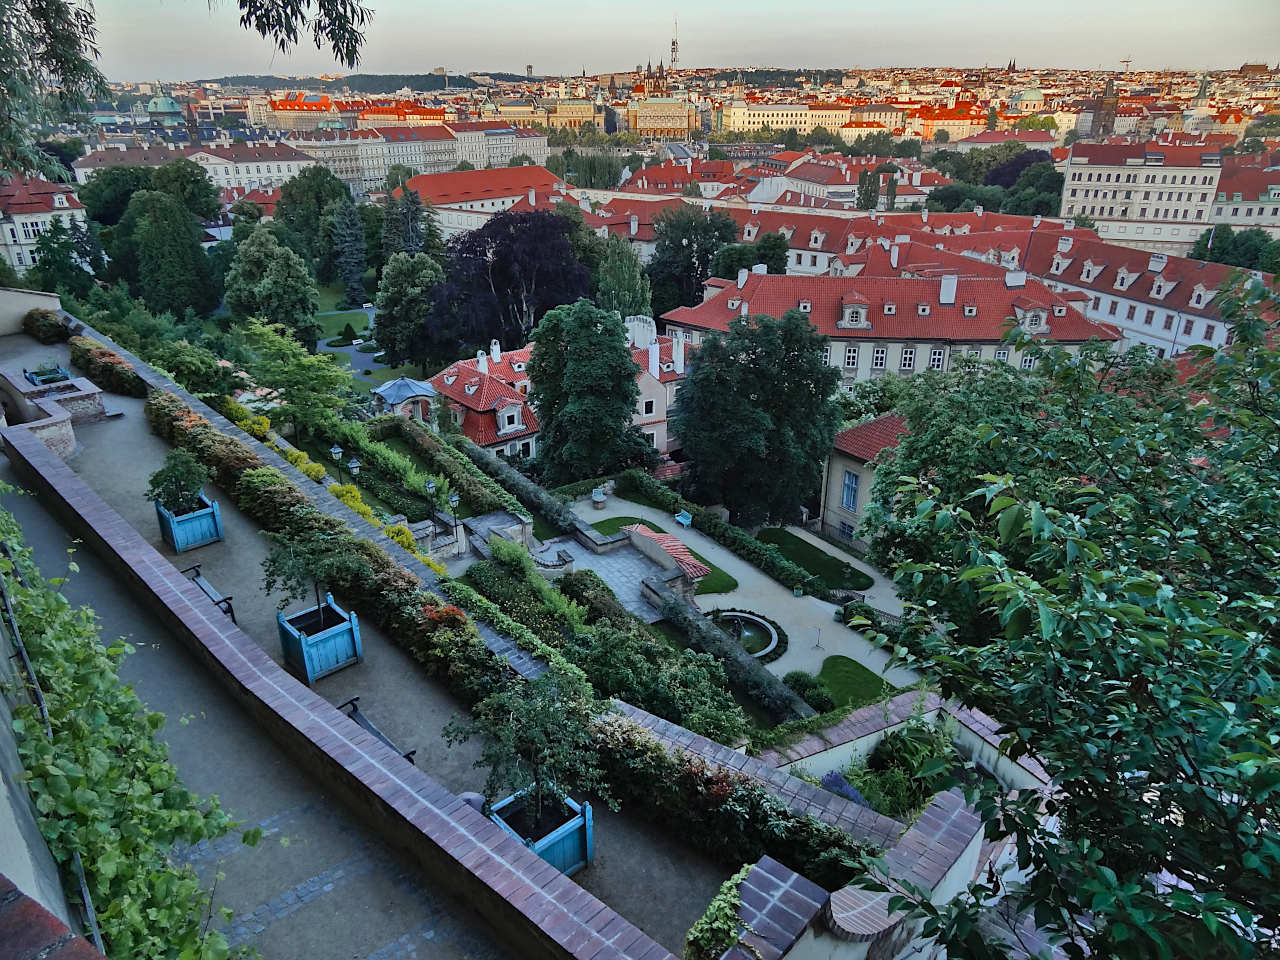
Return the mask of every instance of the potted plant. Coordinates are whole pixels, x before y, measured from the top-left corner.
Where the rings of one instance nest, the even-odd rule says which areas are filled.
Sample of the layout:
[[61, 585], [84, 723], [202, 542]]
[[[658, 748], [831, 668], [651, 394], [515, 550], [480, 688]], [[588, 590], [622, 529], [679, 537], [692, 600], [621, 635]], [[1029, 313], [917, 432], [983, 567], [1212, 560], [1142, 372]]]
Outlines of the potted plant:
[[[273, 544], [263, 564], [265, 586], [269, 593], [280, 587], [285, 592], [277, 615], [278, 631], [287, 668], [309, 685], [317, 679], [364, 659], [357, 615], [339, 608], [329, 589], [335, 585], [356, 586], [368, 581], [372, 573], [340, 519], [318, 515], [309, 510], [295, 512], [285, 521], [283, 533], [267, 532]], [[291, 602], [313, 595], [316, 604], [286, 617], [282, 610]]]
[[163, 467], [150, 476], [147, 498], [154, 502], [163, 539], [176, 551], [180, 552], [222, 540], [223, 536], [219, 505], [205, 496], [202, 488], [210, 481], [211, 473], [188, 450], [176, 449], [167, 454]]
[[565, 791], [565, 785], [602, 794], [605, 786], [593, 739], [594, 725], [607, 705], [596, 699], [582, 675], [552, 666], [544, 676], [528, 681], [513, 679], [475, 707], [472, 722], [450, 721], [443, 734], [450, 744], [460, 743], [479, 733], [486, 740], [476, 767], [490, 767], [485, 787], [486, 812], [496, 824], [565, 874], [571, 874], [591, 863], [594, 857], [593, 817], [589, 802], [576, 803]]
[[33, 370], [24, 370], [24, 376], [33, 386], [42, 386], [47, 384], [65, 381], [70, 379], [70, 372], [59, 363], [55, 357], [49, 357], [43, 361]]

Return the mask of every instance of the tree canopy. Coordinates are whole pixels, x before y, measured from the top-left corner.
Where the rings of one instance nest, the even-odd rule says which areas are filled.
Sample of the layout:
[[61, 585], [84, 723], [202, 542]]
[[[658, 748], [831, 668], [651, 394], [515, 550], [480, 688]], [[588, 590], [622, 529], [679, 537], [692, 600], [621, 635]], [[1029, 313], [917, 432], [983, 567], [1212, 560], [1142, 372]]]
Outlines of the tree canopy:
[[314, 317], [318, 300], [315, 284], [301, 258], [277, 242], [274, 235], [261, 224], [238, 248], [225, 280], [225, 299], [227, 307], [236, 318], [260, 318], [269, 324], [282, 325], [304, 343], [314, 346], [320, 328]]
[[701, 303], [703, 285], [709, 276], [716, 251], [736, 238], [736, 225], [728, 215], [718, 210], [704, 211], [698, 206], [683, 204], [659, 214], [655, 220], [655, 250], [646, 270], [651, 281], [654, 312], [658, 316], [678, 306]]
[[605, 252], [596, 275], [596, 300], [601, 309], [617, 311], [622, 318], [635, 315], [652, 316], [650, 283], [644, 272], [638, 255], [625, 239], [612, 234], [605, 243]]
[[202, 232], [194, 216], [169, 193], [144, 189], [133, 194], [113, 236], [109, 274], [114, 279], [124, 279], [152, 311], [168, 311], [180, 317], [189, 307], [202, 314], [215, 307], [214, 290], [207, 260], [200, 244]]
[[122, 218], [132, 196], [138, 191], [151, 189], [151, 170], [141, 167], [117, 165], [95, 170], [78, 190], [78, 195], [85, 207], [86, 213], [89, 218], [105, 226], [114, 226]]
[[1266, 231], [1260, 228], [1247, 229], [1237, 232], [1230, 225], [1220, 224], [1203, 232], [1197, 239], [1188, 253], [1189, 258], [1230, 265], [1274, 274], [1280, 271], [1280, 240], [1273, 239]]
[[350, 197], [349, 188], [326, 167], [316, 164], [307, 167], [284, 182], [281, 188], [281, 196], [276, 206], [274, 218], [300, 235], [306, 243], [312, 261], [319, 261], [327, 251], [322, 230], [325, 209], [330, 202]]
[[726, 335], [714, 332], [705, 337], [677, 391], [671, 430], [680, 438], [690, 462], [683, 479], [698, 502], [725, 504], [738, 524], [753, 525], [769, 519], [791, 523], [799, 518], [801, 505], [819, 492], [824, 462], [832, 447], [840, 415], [833, 397], [839, 383], [840, 373], [825, 361], [826, 338], [814, 331], [806, 314], [791, 309], [780, 320], [764, 315], [734, 318]]
[[202, 167], [191, 160], [183, 157], [176, 157], [151, 171], [151, 189], [170, 194], [195, 216], [203, 220], [214, 219], [221, 207], [218, 192]]
[[430, 320], [436, 289], [443, 282], [443, 272], [436, 262], [424, 254], [396, 253], [386, 262], [375, 301], [377, 341], [386, 353], [388, 362], [395, 365], [413, 361], [424, 368], [432, 354], [445, 354], [454, 344], [433, 336]]
[[781, 275], [786, 273], [790, 247], [785, 236], [777, 232], [769, 232], [759, 236], [754, 243], [727, 244], [718, 250], [713, 261], [712, 274], [718, 277], [729, 279], [735, 278], [739, 269], [750, 269], [758, 264], [765, 264], [768, 273]]
[[548, 311], [532, 334], [533, 348], [527, 370], [531, 383], [529, 398], [540, 420], [538, 461], [545, 479], [553, 486], [617, 472], [652, 456], [652, 447], [632, 423], [640, 393], [636, 378], [640, 371], [633, 358], [623, 321], [617, 311], [601, 309], [585, 299]]

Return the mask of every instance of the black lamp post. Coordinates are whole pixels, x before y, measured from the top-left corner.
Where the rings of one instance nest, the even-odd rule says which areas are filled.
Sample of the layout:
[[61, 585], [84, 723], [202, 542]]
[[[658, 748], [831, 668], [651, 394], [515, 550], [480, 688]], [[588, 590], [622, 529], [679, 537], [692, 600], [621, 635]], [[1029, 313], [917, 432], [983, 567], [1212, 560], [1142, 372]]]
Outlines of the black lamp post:
[[361, 465], [357, 458], [353, 457], [347, 464], [349, 470], [352, 476], [353, 483], [358, 489], [358, 478]]
[[454, 524], [455, 544], [459, 538], [458, 528], [459, 526], [458, 515], [458, 506], [460, 502], [460, 495], [456, 492], [450, 494], [449, 499]]
[[328, 450], [337, 467], [339, 474], [339, 481], [343, 482], [342, 465], [342, 461], [343, 449], [336, 443]]

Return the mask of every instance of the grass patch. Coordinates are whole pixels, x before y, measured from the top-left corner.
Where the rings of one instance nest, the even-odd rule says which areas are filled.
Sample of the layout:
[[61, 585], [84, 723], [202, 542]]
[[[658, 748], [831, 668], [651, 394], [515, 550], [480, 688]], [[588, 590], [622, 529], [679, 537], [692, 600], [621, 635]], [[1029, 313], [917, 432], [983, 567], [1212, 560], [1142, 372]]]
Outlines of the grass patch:
[[864, 572], [822, 549], [782, 528], [764, 528], [757, 533], [757, 540], [777, 546], [785, 558], [802, 567], [821, 581], [827, 589], [850, 589], [862, 591], [872, 586], [874, 581]]
[[[410, 459], [419, 469], [426, 473], [436, 476], [440, 475], [439, 471], [435, 469], [420, 456], [399, 435], [393, 434], [386, 437], [378, 442], [396, 451]], [[465, 498], [460, 500], [456, 514], [457, 519], [461, 520], [477, 515]]]
[[825, 683], [837, 705], [859, 707], [882, 700], [896, 689], [879, 675], [846, 656], [834, 655], [826, 658], [817, 676]]
[[534, 511], [532, 519], [532, 527], [534, 536], [539, 540], [545, 542], [561, 535], [560, 529], [546, 520], [538, 513]]
[[357, 334], [368, 326], [368, 316], [362, 311], [356, 310], [330, 314], [316, 318], [321, 325], [322, 331], [320, 337], [322, 341], [336, 338], [342, 331], [346, 324], [350, 323]]
[[[731, 592], [738, 587], [738, 581], [730, 575], [690, 548], [691, 555], [709, 568], [711, 572], [698, 582], [695, 593], [701, 595]], [[639, 523], [644, 524], [656, 533], [666, 533], [667, 531], [651, 521], [635, 517], [620, 516], [606, 519], [591, 525], [593, 528], [606, 535], [611, 535], [619, 532], [623, 526]]]
[[330, 312], [338, 309], [338, 305], [344, 298], [344, 289], [341, 283], [336, 282], [326, 285], [317, 285], [317, 292], [318, 312]]

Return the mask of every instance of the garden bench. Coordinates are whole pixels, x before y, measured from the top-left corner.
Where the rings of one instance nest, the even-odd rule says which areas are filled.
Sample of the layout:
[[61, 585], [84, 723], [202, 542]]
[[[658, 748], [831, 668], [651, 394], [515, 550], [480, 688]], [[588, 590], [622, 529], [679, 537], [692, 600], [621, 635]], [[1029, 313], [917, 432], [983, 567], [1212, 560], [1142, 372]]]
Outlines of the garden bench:
[[231, 597], [222, 595], [207, 579], [203, 577], [200, 571], [201, 564], [197, 564], [179, 571], [190, 580], [218, 607], [232, 620], [233, 624], [237, 622], [235, 616]]
[[691, 526], [692, 517], [689, 511], [682, 509], [680, 512], [674, 515], [676, 522], [687, 528]]
[[359, 695], [349, 699], [338, 706], [339, 711], [351, 707], [347, 715], [365, 730], [373, 735], [389, 747], [399, 753], [412, 764], [415, 763], [414, 758], [417, 749], [402, 753], [395, 744], [385, 735], [379, 729], [358, 707]]

